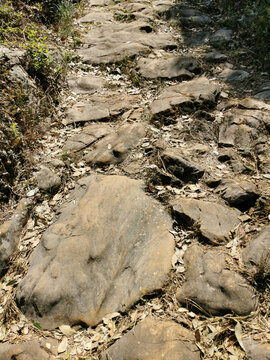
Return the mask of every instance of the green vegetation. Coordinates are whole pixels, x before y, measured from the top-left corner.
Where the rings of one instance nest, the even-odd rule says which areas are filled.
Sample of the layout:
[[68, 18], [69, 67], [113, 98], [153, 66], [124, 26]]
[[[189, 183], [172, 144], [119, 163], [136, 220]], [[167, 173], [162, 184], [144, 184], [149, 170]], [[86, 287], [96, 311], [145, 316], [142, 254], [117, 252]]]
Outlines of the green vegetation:
[[73, 58], [72, 54], [65, 49], [65, 41], [69, 41], [69, 47], [77, 45], [79, 41], [77, 32], [73, 24], [73, 19], [79, 12], [79, 3], [74, 0], [28, 0], [1, 0], [0, 5], [0, 45], [10, 51], [14, 50], [18, 53], [18, 57], [15, 61], [16, 66], [14, 66], [14, 60], [10, 61], [4, 55], [0, 60], [0, 102], [2, 106], [0, 110], [0, 146], [3, 151], [0, 155], [0, 172], [4, 175], [0, 184], [0, 200], [8, 201], [8, 197], [12, 192], [12, 187], [15, 182], [28, 176], [31, 165], [27, 151], [33, 152], [36, 141], [45, 132], [50, 120], [55, 115], [55, 107], [59, 102], [59, 93], [70, 62]]
[[226, 25], [237, 30], [239, 37], [244, 40], [249, 48], [254, 52], [254, 56], [258, 57], [264, 67], [268, 70], [270, 69], [270, 0], [214, 0], [211, 6], [217, 11], [223, 9], [226, 21]]

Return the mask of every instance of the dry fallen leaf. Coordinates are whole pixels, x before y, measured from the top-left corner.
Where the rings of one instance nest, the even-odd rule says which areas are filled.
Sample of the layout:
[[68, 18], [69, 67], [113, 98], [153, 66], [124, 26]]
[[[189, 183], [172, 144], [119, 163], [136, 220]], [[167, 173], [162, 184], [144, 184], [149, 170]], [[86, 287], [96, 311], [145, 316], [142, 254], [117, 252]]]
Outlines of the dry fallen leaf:
[[245, 351], [245, 350], [242, 340], [242, 327], [240, 323], [238, 321], [235, 327], [235, 335], [238, 342], [241, 348]]
[[77, 332], [68, 325], [62, 325], [60, 326], [59, 327], [60, 330], [64, 335], [69, 336], [73, 335], [73, 334]]
[[66, 351], [68, 344], [68, 340], [65, 336], [59, 345], [58, 348], [58, 353], [62, 353]]

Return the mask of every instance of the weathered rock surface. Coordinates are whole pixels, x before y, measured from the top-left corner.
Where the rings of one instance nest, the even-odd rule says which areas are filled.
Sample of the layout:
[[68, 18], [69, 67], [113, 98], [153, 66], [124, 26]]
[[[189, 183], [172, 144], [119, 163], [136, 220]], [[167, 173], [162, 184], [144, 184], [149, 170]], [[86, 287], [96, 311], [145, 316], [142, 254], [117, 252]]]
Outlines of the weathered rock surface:
[[184, 80], [188, 80], [193, 78], [194, 74], [198, 74], [200, 71], [200, 67], [197, 61], [190, 57], [175, 56], [162, 59], [158, 59], [142, 58], [138, 61], [138, 70], [143, 77], [151, 79], [162, 78], [169, 78], [167, 79], [178, 78]]
[[139, 95], [134, 95], [109, 93], [102, 95], [93, 95], [87, 104], [82, 103], [76, 105], [71, 109], [67, 112], [67, 116], [64, 120], [64, 124], [71, 124], [81, 122], [108, 120], [118, 116], [133, 107], [139, 102], [141, 98]]
[[31, 205], [31, 201], [26, 199], [22, 199], [19, 203], [15, 211], [10, 220], [7, 221], [0, 226], [0, 275], [6, 270], [5, 268], [7, 264], [9, 258], [15, 250], [18, 243], [20, 234], [28, 219], [30, 213]]
[[248, 360], [270, 360], [270, 344], [264, 343], [260, 343], [256, 341], [255, 341], [250, 337], [248, 338], [244, 338], [243, 340], [243, 344], [246, 351], [246, 354], [248, 358]]
[[111, 359], [112, 360], [148, 360], [152, 359], [159, 360], [200, 360], [200, 353], [195, 344], [195, 340], [193, 335], [191, 332], [180, 325], [172, 321], [161, 320], [148, 317], [137, 325], [114, 344], [103, 354], [101, 360]]
[[217, 46], [221, 46], [231, 41], [232, 37], [233, 31], [229, 29], [221, 29], [215, 32], [215, 33], [211, 35], [211, 39], [210, 40], [213, 45]]
[[61, 178], [50, 169], [48, 167], [42, 166], [40, 171], [34, 174], [34, 178], [36, 182], [39, 189], [52, 193], [56, 193], [61, 185]]
[[269, 100], [270, 98], [270, 82], [268, 82], [263, 84], [262, 85], [258, 90], [259, 91], [255, 94], [254, 98], [259, 99], [265, 100]]
[[172, 49], [177, 47], [176, 43], [169, 34], [161, 33], [155, 33], [153, 27], [147, 22], [135, 21], [131, 23], [119, 23], [99, 26], [93, 29], [88, 32], [83, 41], [89, 47], [78, 50], [78, 53], [82, 58], [85, 63], [94, 64], [100, 64], [118, 62], [127, 57], [149, 53], [152, 48]]
[[68, 84], [70, 88], [74, 93], [78, 94], [89, 93], [93, 93], [98, 90], [104, 87], [105, 81], [102, 77], [89, 75], [87, 76], [77, 77], [73, 77], [68, 79]]
[[109, 22], [113, 21], [113, 13], [104, 11], [104, 9], [97, 9], [93, 10], [93, 8], [90, 13], [86, 14], [86, 15], [79, 19], [79, 22], [83, 24], [90, 23], [102, 23]]
[[233, 206], [241, 209], [244, 208], [248, 208], [253, 205], [256, 200], [259, 196], [256, 186], [252, 183], [247, 181], [238, 182], [234, 180], [229, 179], [223, 180], [216, 190], [219, 194], [220, 193], [224, 200], [226, 200], [230, 206]]
[[225, 81], [230, 82], [238, 81], [242, 81], [249, 77], [249, 73], [243, 70], [237, 70], [229, 69], [225, 69], [219, 74], [219, 78]]
[[186, 222], [189, 226], [194, 224], [198, 226], [202, 236], [208, 240], [213, 244], [219, 244], [228, 241], [230, 236], [230, 233], [236, 225], [240, 222], [238, 218], [240, 211], [226, 207], [216, 203], [193, 199], [181, 198], [169, 202], [172, 207], [176, 218], [181, 222]]
[[175, 20], [179, 21], [184, 25], [192, 26], [208, 24], [211, 22], [211, 18], [207, 15], [203, 14], [197, 9], [188, 6], [182, 5], [176, 5], [172, 7], [165, 13], [165, 18], [168, 20]]
[[180, 152], [174, 149], [167, 149], [160, 155], [168, 171], [180, 179], [187, 182], [196, 182], [202, 177], [204, 173], [204, 169], [200, 166], [193, 162], [182, 156]]
[[69, 138], [63, 148], [64, 151], [78, 151], [84, 148], [89, 146], [101, 138], [105, 137], [105, 136], [114, 132], [114, 131], [110, 125], [101, 123], [101, 124], [97, 123], [99, 124], [91, 124], [85, 127], [81, 133], [73, 136]]
[[219, 127], [219, 137], [218, 142], [219, 146], [234, 147], [241, 149], [245, 149], [253, 147], [255, 143], [264, 140], [265, 142], [268, 131], [268, 125], [270, 121], [270, 117], [269, 113], [263, 111], [257, 110], [234, 109], [225, 112], [224, 119]]
[[270, 226], [266, 226], [264, 229], [259, 232], [256, 236], [252, 238], [243, 252], [243, 259], [247, 266], [255, 266], [259, 270], [266, 275], [270, 273]]
[[208, 53], [205, 59], [207, 62], [214, 63], [221, 63], [226, 61], [227, 60], [227, 56], [224, 54], [216, 52], [211, 52], [209, 53]]
[[171, 267], [171, 260], [174, 249], [174, 239], [170, 232], [172, 221], [156, 201], [147, 196], [143, 191], [141, 182], [120, 176], [91, 176], [80, 181], [71, 198], [71, 202], [62, 208], [62, 212], [58, 219], [44, 234], [40, 243], [32, 254], [28, 273], [19, 286], [17, 294], [17, 301], [21, 309], [30, 319], [38, 321], [45, 328], [51, 328], [64, 324], [73, 324], [84, 323], [90, 326], [97, 324], [107, 313], [126, 310], [144, 295], [163, 286]]
[[184, 110], [205, 105], [212, 106], [216, 103], [220, 90], [219, 86], [212, 82], [210, 83], [208, 79], [204, 77], [200, 77], [200, 78], [176, 85], [171, 86], [164, 90], [158, 98], [159, 99], [154, 100], [150, 107], [151, 112], [154, 117], [158, 115], [164, 114], [169, 114], [174, 112], [178, 110]]
[[86, 155], [84, 156], [84, 160], [88, 163], [99, 165], [103, 165], [114, 164], [122, 162], [125, 158], [130, 150], [138, 144], [140, 140], [145, 134], [145, 124], [139, 123], [134, 124], [127, 124], [120, 127], [117, 132], [109, 134], [95, 144], [95, 148]]
[[189, 299], [202, 307], [206, 311], [212, 315], [220, 315], [232, 312], [239, 315], [247, 315], [256, 309], [256, 299], [253, 288], [247, 284], [245, 279], [236, 273], [227, 269], [225, 258], [224, 254], [220, 251], [216, 250], [204, 250], [201, 246], [193, 245], [188, 248], [185, 254], [184, 260], [186, 269], [186, 282], [182, 288], [178, 291], [177, 296], [178, 300], [182, 303], [186, 303]]
[[46, 351], [42, 349], [37, 341], [29, 341], [31, 342], [19, 343], [15, 344], [5, 343], [0, 344], [0, 359], [3, 360], [38, 360], [36, 359], [43, 360], [51, 360], [54, 358], [53, 357], [49, 355]]

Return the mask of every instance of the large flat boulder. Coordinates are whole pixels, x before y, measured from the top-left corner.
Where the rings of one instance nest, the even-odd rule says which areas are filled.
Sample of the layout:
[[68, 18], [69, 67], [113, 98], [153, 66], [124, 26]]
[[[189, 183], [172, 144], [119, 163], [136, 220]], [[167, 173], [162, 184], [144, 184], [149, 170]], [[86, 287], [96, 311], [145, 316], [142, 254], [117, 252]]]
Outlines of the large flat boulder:
[[150, 108], [153, 117], [159, 116], [163, 114], [170, 114], [180, 110], [192, 109], [201, 106], [205, 105], [212, 106], [216, 103], [220, 90], [219, 86], [215, 83], [211, 82], [205, 77], [202, 77], [183, 83], [177, 85], [173, 85], [169, 87], [164, 89], [158, 98], [151, 103]]
[[138, 70], [141, 75], [146, 78], [149, 79], [165, 78], [170, 79], [177, 78], [183, 80], [189, 80], [193, 78], [194, 74], [198, 74], [200, 71], [200, 67], [197, 61], [191, 57], [175, 56], [171, 56], [158, 59], [145, 58], [141, 58], [138, 62]]
[[196, 346], [194, 336], [191, 332], [173, 321], [169, 320], [161, 320], [149, 317], [142, 321], [113, 345], [102, 355], [101, 360], [111, 359], [112, 360], [148, 360], [152, 359], [159, 360], [200, 360], [200, 354], [199, 350]]
[[94, 149], [84, 156], [84, 160], [88, 163], [101, 166], [106, 165], [119, 163], [123, 161], [127, 156], [129, 151], [138, 144], [141, 138], [145, 136], [145, 125], [141, 123], [136, 123], [132, 124], [127, 124], [120, 127], [117, 131], [106, 136], [102, 139], [95, 143]]
[[172, 221], [169, 215], [164, 212], [159, 203], [146, 195], [142, 189], [143, 182], [120, 176], [93, 176], [80, 180], [70, 199], [70, 203], [62, 206], [59, 218], [44, 234], [39, 244], [32, 254], [28, 273], [19, 286], [17, 294], [18, 305], [28, 318], [39, 322], [43, 328], [53, 328], [63, 324], [74, 324], [83, 323], [89, 326], [94, 326], [108, 313], [116, 311], [125, 311], [144, 295], [163, 286], [171, 267], [171, 260], [174, 250], [174, 239], [170, 232]]
[[201, 235], [211, 243], [216, 244], [224, 243], [230, 239], [230, 233], [240, 221], [237, 217], [241, 214], [239, 210], [230, 208], [217, 203], [200, 200], [184, 198], [180, 198], [170, 202], [175, 215], [176, 219], [189, 225], [197, 225], [200, 231]]
[[139, 103], [142, 98], [138, 95], [121, 94], [111, 93], [101, 95], [93, 95], [90, 100], [86, 103], [81, 103], [77, 104], [68, 111], [66, 117], [63, 122], [65, 125], [83, 122], [98, 121], [107, 121], [116, 117], [120, 115], [126, 111], [132, 108], [138, 103]]
[[159, 49], [169, 49], [177, 47], [176, 43], [168, 33], [155, 33], [153, 28], [149, 23], [140, 21], [135, 21], [130, 23], [124, 23], [106, 24], [92, 29], [84, 36], [83, 41], [87, 47], [81, 49], [77, 52], [82, 58], [83, 62], [96, 65], [117, 62], [121, 61], [125, 58], [148, 53], [154, 48]]
[[270, 275], [270, 226], [266, 226], [255, 236], [252, 238], [243, 252], [243, 260], [247, 266], [253, 266], [264, 275]]
[[228, 270], [224, 254], [218, 250], [204, 250], [200, 245], [191, 245], [185, 253], [184, 261], [186, 269], [186, 281], [181, 289], [177, 292], [177, 298], [182, 304], [190, 301], [202, 307], [202, 309], [212, 315], [223, 315], [227, 313], [234, 313], [240, 315], [247, 315], [256, 309], [257, 298], [253, 289], [244, 278], [235, 272]]

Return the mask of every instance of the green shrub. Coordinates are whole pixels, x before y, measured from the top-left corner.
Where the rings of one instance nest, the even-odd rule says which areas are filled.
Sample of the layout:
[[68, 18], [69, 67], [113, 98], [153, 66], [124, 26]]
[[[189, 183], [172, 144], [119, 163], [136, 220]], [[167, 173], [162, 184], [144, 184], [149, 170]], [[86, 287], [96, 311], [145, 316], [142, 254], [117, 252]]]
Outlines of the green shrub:
[[215, 11], [223, 9], [226, 19], [226, 24], [231, 27], [235, 28], [241, 35], [247, 44], [261, 61], [265, 67], [269, 67], [270, 53], [270, 0], [214, 0], [212, 4]]

